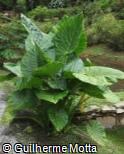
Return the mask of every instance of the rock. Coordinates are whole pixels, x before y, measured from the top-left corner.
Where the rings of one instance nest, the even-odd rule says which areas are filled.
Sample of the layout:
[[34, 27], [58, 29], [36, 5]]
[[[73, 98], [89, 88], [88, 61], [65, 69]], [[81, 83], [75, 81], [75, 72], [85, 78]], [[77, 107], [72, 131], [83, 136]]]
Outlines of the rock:
[[97, 113], [92, 113], [91, 115], [92, 117], [97, 116]]
[[111, 128], [115, 126], [116, 124], [116, 118], [111, 116], [106, 116], [104, 117], [98, 117], [97, 120], [106, 128]]
[[6, 102], [1, 100], [0, 101], [0, 119], [4, 113], [6, 106]]
[[91, 112], [99, 112], [100, 110], [101, 109], [97, 106], [96, 105], [92, 105], [92, 106], [85, 108], [84, 112], [88, 112], [86, 113]]
[[[7, 143], [12, 145], [12, 148], [16, 142], [17, 143], [19, 142], [14, 138], [16, 137], [11, 136], [1, 135], [0, 138], [0, 153], [3, 152], [2, 149], [3, 144]], [[12, 154], [16, 154], [13, 150], [13, 149], [8, 153]]]
[[6, 99], [6, 94], [2, 91], [0, 91], [0, 100], [5, 101]]
[[122, 118], [121, 118], [120, 122], [121, 126], [124, 126], [124, 117]]
[[90, 115], [94, 118], [95, 117], [101, 117], [102, 116], [101, 112], [94, 112]]
[[[87, 115], [86, 119], [89, 120], [93, 118], [94, 117], [90, 114], [88, 115]], [[85, 117], [84, 118], [85, 120]]]
[[117, 115], [118, 114], [120, 114], [124, 113], [124, 109], [120, 109], [120, 108], [116, 110]]
[[[4, 125], [6, 124], [1, 124], [0, 127], [0, 154], [3, 154], [2, 147], [2, 146], [4, 143], [8, 143], [12, 145], [12, 147], [15, 143], [19, 143], [18, 142], [14, 136], [9, 135], [5, 133], [8, 126]], [[6, 107], [6, 102], [5, 99], [6, 101], [5, 97], [6, 99], [5, 95], [7, 95], [2, 91], [0, 91], [0, 119], [3, 115]], [[15, 154], [15, 152], [13, 151], [8, 152], [11, 154]]]
[[120, 102], [114, 105], [116, 108], [123, 108], [124, 110], [124, 101], [123, 101], [121, 102]]
[[110, 107], [106, 105], [107, 106], [103, 106], [102, 111], [103, 113], [110, 112], [116, 112], [116, 108], [112, 106], [110, 106]]

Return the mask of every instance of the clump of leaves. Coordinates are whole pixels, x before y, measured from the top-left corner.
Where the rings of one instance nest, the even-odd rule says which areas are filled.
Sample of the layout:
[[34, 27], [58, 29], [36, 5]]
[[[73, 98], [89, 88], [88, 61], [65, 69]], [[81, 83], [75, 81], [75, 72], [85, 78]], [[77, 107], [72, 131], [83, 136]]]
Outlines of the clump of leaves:
[[56, 131], [61, 132], [68, 126], [72, 123], [72, 119], [81, 104], [85, 102], [87, 96], [92, 96], [103, 99], [106, 99], [110, 102], [114, 102], [119, 100], [117, 96], [111, 91], [109, 87], [119, 79], [124, 79], [124, 73], [118, 70], [110, 68], [98, 66], [91, 66], [86, 65], [80, 57], [80, 53], [86, 48], [86, 37], [83, 25], [83, 19], [81, 15], [70, 17], [64, 17], [53, 29], [51, 33], [47, 34], [42, 32], [32, 23], [30, 19], [23, 15], [21, 17], [22, 23], [28, 32], [29, 34], [26, 40], [25, 45], [26, 51], [27, 51], [22, 59], [18, 64], [8, 63], [4, 64], [5, 68], [12, 72], [12, 73], [16, 75], [16, 78], [14, 78], [16, 89], [13, 93], [10, 98], [11, 105], [13, 106], [13, 110], [17, 113], [21, 110], [25, 109], [33, 113], [29, 117], [34, 119], [46, 130], [51, 131]]

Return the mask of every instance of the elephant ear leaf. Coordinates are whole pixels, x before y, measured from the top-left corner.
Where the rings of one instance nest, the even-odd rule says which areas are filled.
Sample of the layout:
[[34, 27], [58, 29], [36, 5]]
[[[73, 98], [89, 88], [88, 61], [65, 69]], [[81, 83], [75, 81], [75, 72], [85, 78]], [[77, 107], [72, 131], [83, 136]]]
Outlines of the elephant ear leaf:
[[23, 24], [25, 28], [31, 36], [33, 40], [42, 51], [47, 51], [47, 49], [48, 49], [53, 45], [52, 42], [52, 35], [47, 34], [40, 31], [36, 25], [32, 23], [32, 21], [24, 15], [22, 14], [21, 13], [21, 18], [22, 24]]
[[20, 64], [8, 63], [4, 63], [4, 67], [12, 73], [18, 76], [18, 77], [22, 77], [21, 67]]
[[108, 88], [108, 89], [105, 90], [107, 91], [104, 91], [103, 95], [105, 99], [109, 102], [114, 103], [116, 103], [120, 101], [120, 98], [113, 92]]
[[53, 33], [47, 34], [43, 32], [41, 32], [35, 24], [28, 18], [22, 14], [21, 15], [21, 19], [22, 23], [29, 34], [32, 40], [35, 44], [36, 45], [38, 50], [40, 50], [41, 54], [46, 60], [47, 61], [54, 61], [55, 59], [55, 52], [52, 47], [53, 47], [52, 38], [53, 40]]
[[55, 128], [58, 132], [63, 130], [68, 123], [68, 115], [64, 109], [58, 109], [60, 110], [53, 108], [55, 109], [52, 108], [48, 110], [48, 115], [51, 122], [54, 126]]
[[0, 82], [4, 82], [3, 81], [11, 79], [10, 73], [7, 71], [0, 70]]
[[54, 93], [56, 92], [52, 93], [54, 92], [40, 91], [38, 92], [36, 92], [37, 97], [41, 100], [44, 100], [51, 103], [56, 104], [62, 99], [67, 96], [68, 92], [67, 91], [59, 92]]
[[107, 139], [107, 138], [104, 127], [101, 125], [102, 124], [96, 121], [90, 121], [86, 126], [86, 130], [91, 139], [95, 141], [97, 143], [102, 146], [105, 146], [108, 140]]
[[85, 67], [85, 72], [90, 75], [93, 76], [98, 77], [96, 76], [101, 76], [102, 77], [103, 76], [111, 80], [111, 81], [115, 81], [116, 83], [116, 79], [124, 79], [124, 72], [123, 72], [119, 70], [107, 67], [99, 66], [92, 66], [90, 67]]
[[62, 21], [60, 21], [60, 22], [56, 27], [56, 33], [54, 39], [54, 41], [55, 47], [57, 51], [58, 57], [61, 56], [68, 54], [75, 53], [78, 55], [81, 53], [86, 46], [86, 38], [84, 30], [85, 29], [81, 26], [83, 25], [82, 23], [83, 19], [81, 15], [76, 15], [78, 16], [68, 17], [64, 17]]
[[117, 82], [118, 79], [124, 79], [124, 72], [123, 72], [119, 70], [114, 69], [106, 67], [98, 66], [91, 66], [89, 67], [85, 67], [84, 72], [82, 73], [73, 73], [74, 77], [75, 77], [81, 81], [87, 83], [97, 86], [108, 86], [112, 84], [113, 82]]
[[85, 71], [84, 70], [84, 66], [83, 62], [80, 58], [76, 58], [72, 60], [70, 61], [72, 62], [67, 63], [64, 68], [63, 70], [66, 77], [72, 77], [72, 73], [77, 73]]
[[34, 75], [39, 76], [52, 76], [56, 74], [58, 73], [56, 72], [59, 72], [62, 67], [62, 64], [58, 62], [52, 62], [54, 63], [49, 63], [41, 67], [39, 67], [34, 71]]
[[[113, 82], [117, 82], [118, 79], [124, 79], [124, 72], [123, 72], [119, 70], [114, 69], [106, 67], [98, 66], [91, 66], [89, 67], [85, 67], [84, 72], [80, 73], [73, 73], [73, 76], [81, 81], [83, 87], [82, 90], [91, 95], [100, 98], [98, 97], [105, 98], [108, 102], [112, 102], [114, 103], [120, 101], [120, 99], [107, 87], [111, 85], [112, 85]], [[86, 86], [83, 86], [84, 84]]]
[[35, 45], [32, 39], [33, 38], [29, 36], [31, 35], [29, 35], [25, 43], [26, 51], [27, 51], [23, 58], [22, 57], [21, 64], [21, 70], [23, 74], [23, 76], [30, 79], [32, 76], [32, 74], [35, 68], [36, 69], [38, 66], [38, 55], [36, 50]]

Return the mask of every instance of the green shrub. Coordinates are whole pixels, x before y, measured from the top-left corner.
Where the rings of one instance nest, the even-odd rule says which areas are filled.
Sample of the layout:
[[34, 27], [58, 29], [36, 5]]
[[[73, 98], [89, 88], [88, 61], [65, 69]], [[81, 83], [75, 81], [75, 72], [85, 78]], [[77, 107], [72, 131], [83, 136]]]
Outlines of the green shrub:
[[65, 15], [69, 15], [68, 16], [77, 14], [81, 12], [81, 9], [78, 7], [63, 8], [53, 9], [49, 9], [46, 7], [38, 6], [38, 7], [34, 9], [28, 13], [29, 17], [30, 17], [37, 20], [42, 21], [47, 18], [48, 19], [56, 18], [56, 17], [60, 19]]
[[2, 8], [2, 5], [4, 9], [4, 6], [7, 10], [9, 7], [9, 9], [13, 7], [13, 1], [11, 0], [0, 0], [0, 4]]
[[20, 12], [25, 12], [27, 8], [26, 7], [26, 0], [17, 0], [17, 3], [15, 7], [16, 13], [17, 11]]
[[97, 21], [99, 17], [108, 13], [112, 13], [113, 15], [119, 19], [124, 19], [124, 12], [123, 14], [124, 10], [123, 12], [124, 8], [124, 1], [122, 0], [123, 1], [115, 0], [98, 0], [94, 1], [84, 1], [82, 4], [82, 9], [84, 13], [85, 18], [87, 19], [86, 22], [87, 25], [92, 24]]
[[87, 31], [87, 41], [89, 46], [101, 43], [100, 40], [99, 36], [97, 32], [96, 26], [92, 24], [92, 26], [88, 27], [86, 33]]
[[124, 20], [122, 21], [118, 21], [118, 24], [115, 28], [113, 32], [111, 32], [110, 36], [108, 38], [107, 42], [109, 45], [111, 47], [115, 50], [120, 51], [124, 51]]
[[120, 9], [119, 10], [114, 12], [114, 16], [119, 19], [122, 20], [124, 20], [124, 7]]
[[[9, 61], [16, 59], [18, 59], [24, 52], [24, 39], [26, 38], [27, 34], [24, 28], [23, 27], [22, 25], [21, 27], [20, 21], [16, 21], [12, 20], [11, 22], [9, 21], [10, 22], [6, 21], [5, 23], [5, 18], [4, 20], [0, 22], [1, 23], [0, 26], [0, 33], [1, 31], [0, 36], [0, 58], [2, 62], [10, 60]], [[2, 63], [1, 64], [2, 66]]]
[[110, 35], [113, 33], [118, 25], [118, 22], [112, 14], [110, 13], [111, 14], [106, 14], [101, 17], [99, 17], [97, 21], [94, 25], [95, 27], [96, 25], [96, 29], [100, 39], [101, 36], [101, 41], [105, 42], [106, 40], [109, 36]]
[[[16, 77], [14, 78], [15, 84], [15, 90], [10, 98], [10, 106], [15, 115], [21, 110], [28, 110], [32, 113], [29, 118], [34, 120], [43, 127], [46, 131], [53, 132], [60, 132], [64, 130], [73, 123], [73, 119], [75, 115], [75, 113], [79, 112], [80, 105], [84, 105], [86, 100], [91, 96], [103, 99], [105, 98], [110, 102], [114, 102], [119, 101], [118, 97], [111, 91], [109, 87], [119, 79], [124, 79], [124, 72], [110, 68], [103, 67], [97, 66], [91, 66], [86, 65], [80, 57], [80, 55], [86, 46], [86, 37], [83, 25], [83, 20], [81, 15], [69, 17], [64, 17], [54, 28], [50, 33], [46, 34], [41, 31], [32, 23], [30, 19], [23, 15], [22, 16], [22, 22], [29, 34], [26, 40], [25, 44], [26, 52], [24, 56], [20, 62], [16, 64], [12, 63], [5, 63], [4, 67], [13, 73]], [[90, 131], [90, 135], [92, 134], [91, 130], [88, 126], [88, 130]]]
[[104, 43], [106, 43], [112, 47], [113, 49], [117, 50], [124, 51], [124, 36], [123, 38], [124, 34], [124, 21], [120, 21], [115, 18], [112, 14], [109, 14], [102, 16], [102, 18], [101, 18], [97, 21], [96, 26], [97, 33], [99, 36], [100, 41]]
[[64, 0], [51, 0], [50, 4], [49, 2], [49, 7], [52, 8], [62, 8], [66, 6], [66, 1]]
[[94, 44], [105, 43], [111, 47], [115, 50], [120, 51], [124, 51], [124, 20], [119, 20], [115, 18], [113, 14], [109, 13], [99, 17], [96, 22], [87, 28], [88, 44], [90, 45]]
[[42, 23], [41, 22], [37, 22], [37, 26], [42, 30], [47, 33], [48, 33], [52, 30], [53, 24], [54, 26], [56, 22], [54, 21], [46, 21]]
[[87, 1], [83, 3], [82, 4], [82, 9], [84, 13], [84, 15], [87, 20], [86, 19], [86, 24], [89, 25], [95, 22], [99, 16], [104, 14], [108, 9], [110, 5], [109, 6], [110, 0], [105, 1], [103, 0], [98, 0], [100, 1], [95, 1], [91, 2]]
[[[20, 21], [16, 19], [11, 19], [7, 18], [2, 14], [0, 14], [0, 47], [0, 66], [2, 66], [3, 62], [8, 61], [12, 61], [17, 59], [21, 57], [21, 55], [23, 55], [25, 51], [24, 46], [24, 41], [27, 35], [27, 33], [23, 27], [20, 23]], [[52, 28], [55, 23], [56, 22], [50, 21], [46, 21], [42, 23], [41, 22], [37, 22], [38, 27], [44, 31], [45, 32], [49, 32]]]

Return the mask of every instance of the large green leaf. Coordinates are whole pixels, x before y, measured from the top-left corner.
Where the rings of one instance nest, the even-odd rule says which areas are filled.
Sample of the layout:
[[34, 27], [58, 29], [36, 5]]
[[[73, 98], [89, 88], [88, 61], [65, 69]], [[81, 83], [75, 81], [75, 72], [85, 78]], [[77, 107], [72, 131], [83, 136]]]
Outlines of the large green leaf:
[[14, 74], [18, 76], [18, 77], [22, 77], [22, 74], [20, 64], [8, 63], [4, 63], [4, 67], [10, 71]]
[[105, 90], [103, 95], [105, 99], [109, 102], [114, 103], [116, 103], [120, 101], [120, 98], [108, 88], [108, 89]]
[[5, 70], [0, 70], [0, 82], [11, 79], [11, 77], [10, 72], [4, 71]]
[[111, 85], [111, 83], [107, 81], [107, 80], [104, 76], [100, 77], [102, 76], [92, 76], [88, 74], [82, 73], [73, 73], [74, 77], [75, 77], [81, 81], [87, 83], [92, 84], [90, 85], [101, 86]]
[[55, 78], [50, 79], [52, 78], [47, 79], [45, 82], [48, 84], [50, 88], [54, 89], [58, 89], [63, 90], [67, 89], [67, 84], [65, 79], [61, 78], [53, 77]]
[[9, 99], [9, 102], [14, 106], [14, 110], [15, 110], [30, 109], [28, 108], [33, 109], [35, 108], [37, 104], [36, 104], [38, 101], [36, 97], [33, 92], [34, 91], [28, 90], [24, 90], [22, 91], [17, 91], [13, 92], [13, 93]]
[[33, 40], [42, 51], [47, 51], [47, 49], [49, 49], [52, 45], [53, 47], [52, 40], [52, 35], [44, 34], [46, 33], [41, 32], [35, 24], [33, 24], [31, 20], [22, 14], [21, 13], [21, 17], [22, 23], [28, 32], [31, 36]]
[[80, 89], [81, 91], [91, 96], [98, 98], [104, 99], [104, 96], [103, 96], [105, 89], [94, 85], [92, 85], [88, 83], [84, 83], [82, 82]]
[[59, 100], [63, 99], [68, 93], [67, 91], [61, 92], [51, 92], [43, 91], [39, 91], [37, 92], [36, 93], [37, 97], [41, 100], [43, 100], [53, 103], [53, 104], [57, 104]]
[[54, 42], [57, 52], [58, 57], [62, 56], [67, 54], [74, 53], [78, 54], [82, 52], [86, 45], [86, 38], [84, 30], [82, 24], [83, 26], [82, 21], [82, 16], [80, 15], [76, 16], [70, 17], [64, 17], [57, 26], [56, 29], [56, 34], [54, 38]]
[[16, 81], [16, 89], [18, 90], [27, 89], [38, 88], [42, 86], [42, 80], [41, 79], [37, 77], [32, 77], [29, 81], [28, 79], [23, 77], [24, 78], [18, 78], [14, 81]]
[[79, 105], [81, 96], [71, 95], [70, 96], [67, 101], [66, 104], [66, 109], [67, 111], [70, 115], [73, 114], [74, 111], [76, 111], [76, 109], [78, 106]]
[[107, 140], [107, 138], [104, 127], [98, 122], [96, 121], [91, 121], [88, 125], [87, 123], [86, 129], [87, 127], [87, 132], [88, 134], [92, 139], [93, 140], [100, 145], [104, 146], [106, 144]]
[[102, 99], [106, 99], [108, 102], [115, 103], [120, 101], [119, 97], [114, 93], [107, 87], [101, 87], [97, 86], [87, 83], [82, 83], [81, 85], [81, 89], [80, 90], [89, 95], [94, 97]]
[[50, 49], [53, 45], [52, 40], [53, 36], [52, 32], [51, 34], [46, 34], [40, 31], [37, 26], [33, 23], [32, 22], [31, 20], [22, 14], [21, 13], [21, 17], [22, 23], [30, 35], [35, 44], [40, 48], [41, 52], [44, 52], [42, 53], [46, 56], [47, 60], [48, 58], [52, 60], [53, 60], [53, 55], [51, 55], [51, 51], [50, 53], [48, 49]]
[[52, 76], [59, 72], [59, 71], [62, 67], [63, 65], [61, 63], [57, 62], [51, 62], [53, 63], [49, 63], [41, 67], [38, 67], [36, 70], [35, 68], [34, 75], [39, 76]]
[[124, 79], [124, 72], [123, 72], [119, 70], [107, 67], [99, 66], [93, 66], [89, 67], [85, 67], [85, 73], [89, 75], [90, 76], [98, 77], [97, 76], [103, 77], [103, 76], [110, 79], [112, 81], [116, 81], [116, 79]]
[[65, 65], [65, 66], [63, 70], [65, 75], [68, 76], [73, 74], [71, 73], [76, 73], [83, 72], [84, 71], [84, 67], [83, 62], [80, 58], [75, 58], [74, 60], [70, 60], [72, 61]]
[[64, 128], [68, 123], [68, 115], [64, 109], [60, 109], [52, 108], [48, 110], [48, 115], [50, 120], [54, 126], [57, 131], [60, 131], [64, 129]]
[[26, 53], [22, 59], [21, 64], [21, 70], [23, 74], [23, 76], [29, 78], [29, 80], [32, 76], [32, 74], [35, 68], [36, 69], [38, 66], [38, 54], [36, 50], [36, 47], [30, 35], [29, 35], [25, 43], [26, 48], [27, 52]]
[[124, 72], [122, 72], [122, 71], [110, 68], [98, 66], [92, 66], [88, 67], [85, 67], [84, 72], [82, 73], [73, 73], [74, 77], [75, 77], [81, 81], [87, 83], [98, 86], [107, 86], [112, 84], [112, 82], [116, 82], [118, 78], [119, 79], [124, 79]]

